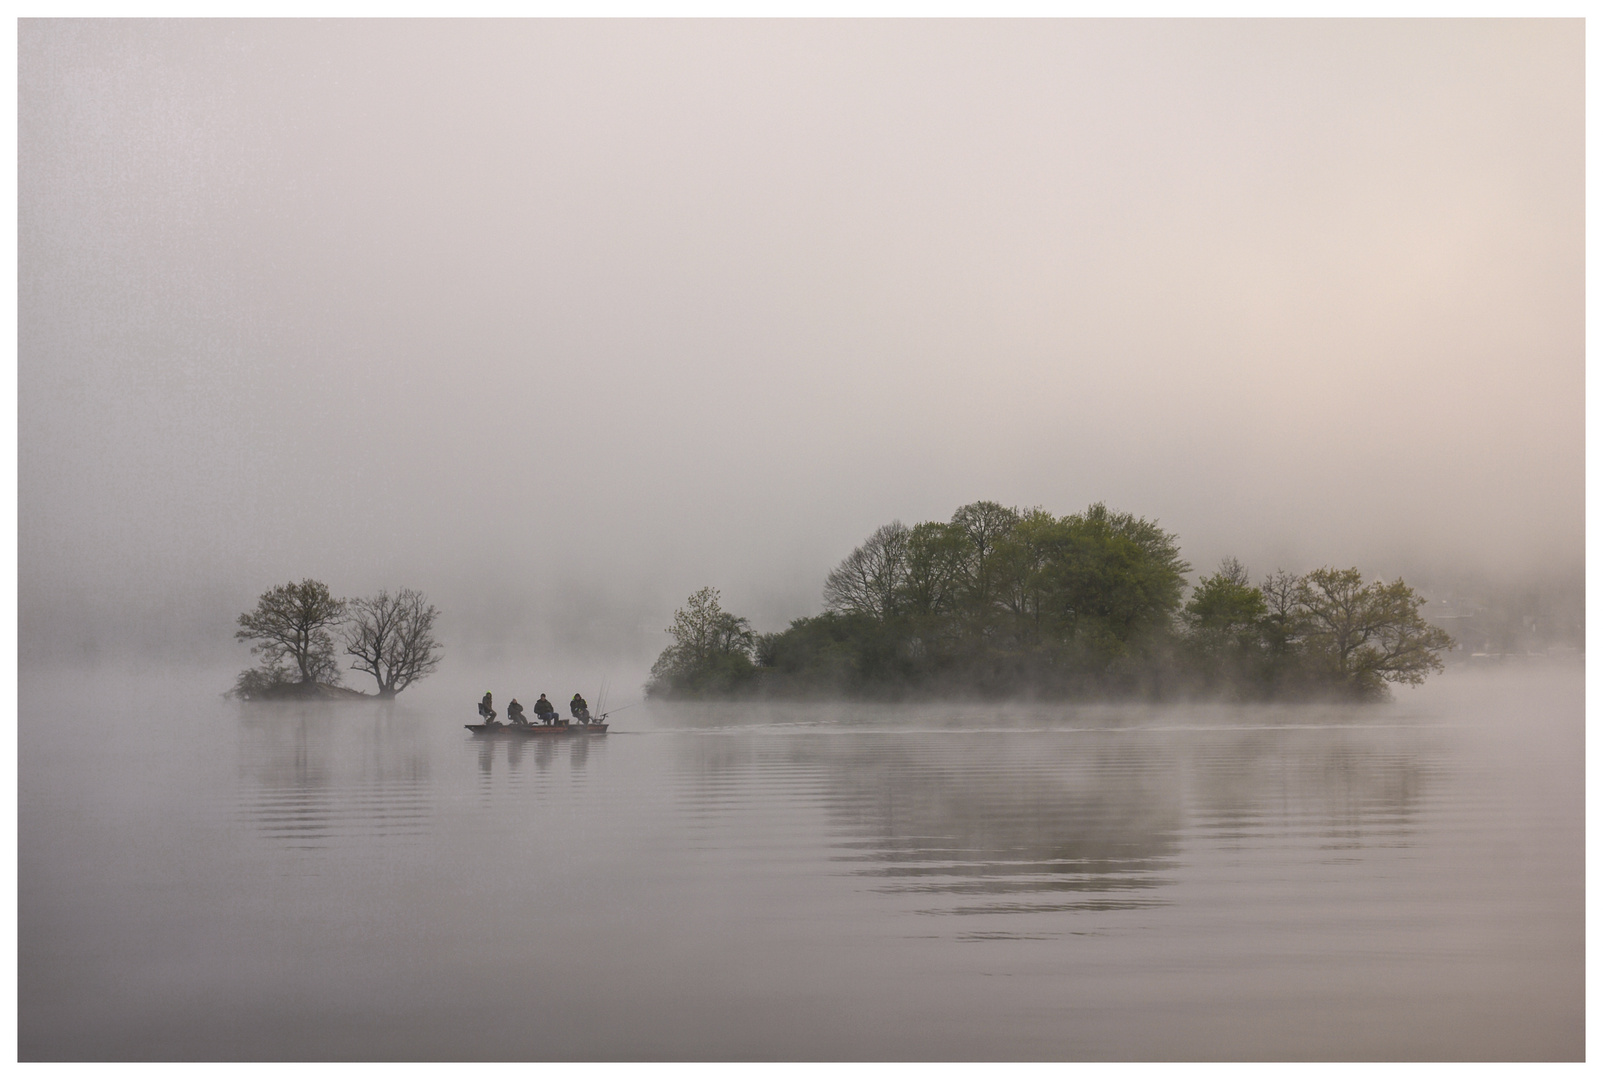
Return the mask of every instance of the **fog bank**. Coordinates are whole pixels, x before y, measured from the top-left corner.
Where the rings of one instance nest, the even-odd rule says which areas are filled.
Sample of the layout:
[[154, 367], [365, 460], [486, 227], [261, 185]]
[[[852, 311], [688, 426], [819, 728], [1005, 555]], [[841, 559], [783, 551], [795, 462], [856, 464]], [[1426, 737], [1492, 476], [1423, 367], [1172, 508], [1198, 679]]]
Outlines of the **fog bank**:
[[654, 655], [675, 604], [706, 583], [764, 631], [818, 610], [823, 575], [880, 523], [942, 518], [976, 498], [1071, 513], [1096, 500], [1161, 522], [1200, 571], [1233, 554], [1257, 573], [1332, 564], [1442, 581], [1578, 582], [1583, 556], [1583, 28], [1575, 21], [1138, 22], [24, 21], [19, 26], [19, 602], [25, 663], [149, 651], [227, 660], [232, 618], [270, 585], [311, 575], [346, 595], [411, 585], [441, 606], [447, 643], [467, 655]]

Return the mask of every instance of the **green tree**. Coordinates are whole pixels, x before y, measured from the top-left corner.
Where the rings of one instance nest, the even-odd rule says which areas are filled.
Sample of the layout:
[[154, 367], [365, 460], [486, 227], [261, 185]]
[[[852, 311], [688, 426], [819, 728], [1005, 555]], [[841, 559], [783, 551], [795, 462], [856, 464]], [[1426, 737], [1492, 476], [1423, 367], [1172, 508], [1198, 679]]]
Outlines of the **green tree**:
[[1452, 638], [1443, 630], [1426, 623], [1418, 611], [1426, 599], [1399, 579], [1389, 584], [1378, 581], [1366, 585], [1358, 569], [1321, 568], [1301, 577], [1297, 591], [1298, 636], [1306, 656], [1327, 678], [1353, 697], [1380, 698], [1387, 695], [1386, 683], [1421, 684], [1427, 674], [1443, 670], [1439, 653], [1453, 647]]
[[355, 658], [350, 668], [372, 675], [378, 684], [378, 697], [391, 698], [437, 669], [441, 659], [441, 646], [434, 636], [433, 628], [438, 613], [421, 592], [403, 588], [393, 595], [384, 590], [374, 596], [350, 601], [348, 607], [350, 618], [345, 631], [346, 654]]
[[1019, 521], [1019, 512], [991, 501], [978, 501], [959, 508], [950, 520], [950, 526], [962, 540], [958, 564], [958, 608], [967, 624], [965, 628], [968, 636], [977, 637], [989, 631], [995, 615], [1000, 589], [997, 547], [1012, 535]]
[[1245, 568], [1235, 558], [1225, 558], [1216, 574], [1202, 577], [1182, 613], [1188, 636], [1187, 644], [1194, 659], [1199, 662], [1204, 683], [1215, 685], [1227, 681], [1242, 683], [1260, 681], [1264, 651], [1264, 624], [1269, 612], [1262, 590], [1251, 585]]
[[674, 639], [653, 665], [647, 691], [648, 695], [692, 697], [731, 692], [750, 682], [756, 670], [751, 658], [757, 639], [747, 620], [722, 610], [719, 591], [708, 586], [688, 597], [685, 607], [676, 610], [673, 625], [666, 630]]
[[916, 664], [908, 654], [905, 635], [895, 621], [885, 621], [866, 614], [828, 611], [818, 616], [795, 619], [783, 632], [762, 635], [755, 650], [765, 692], [798, 696], [837, 695], [878, 698], [901, 696], [916, 673]]
[[1019, 648], [1030, 649], [1042, 645], [1046, 601], [1051, 589], [1050, 571], [1054, 554], [1063, 548], [1063, 526], [1049, 511], [1036, 507], [1021, 515], [1011, 531], [996, 542], [994, 561], [998, 602], [1009, 618], [1012, 642]]
[[902, 609], [922, 625], [949, 613], [955, 608], [965, 550], [965, 538], [957, 527], [941, 522], [923, 522], [909, 530], [906, 549]]
[[746, 621], [721, 610], [715, 590], [703, 589], [676, 613], [672, 644], [654, 664], [649, 692], [690, 696], [725, 694], [760, 688], [764, 693], [882, 698], [932, 694], [1170, 694], [1204, 687], [1252, 696], [1384, 696], [1388, 682], [1416, 684], [1441, 667], [1439, 655], [1452, 641], [1418, 616], [1422, 598], [1400, 581], [1365, 586], [1357, 571], [1322, 570], [1300, 577], [1279, 570], [1255, 588], [1238, 560], [1226, 559], [1186, 597], [1187, 564], [1173, 535], [1151, 521], [1098, 504], [1060, 519], [1038, 507], [1024, 512], [984, 500], [961, 507], [948, 522], [892, 523], [877, 530], [834, 569], [824, 585], [825, 613], [794, 620], [785, 631], [754, 638]]
[[237, 640], [254, 642], [250, 652], [263, 658], [258, 670], [243, 673], [235, 690], [250, 690], [288, 682], [293, 675], [304, 691], [311, 691], [319, 683], [338, 685], [341, 679], [332, 632], [346, 616], [346, 601], [333, 597], [324, 583], [309, 579], [272, 588], [261, 595], [255, 608], [238, 616]]
[[1096, 504], [1083, 513], [1064, 518], [1059, 546], [1053, 557], [1051, 607], [1067, 642], [1097, 664], [1125, 657], [1168, 630], [1182, 598], [1189, 565], [1180, 556], [1175, 537], [1152, 522]]
[[1184, 619], [1189, 629], [1196, 633], [1217, 634], [1228, 640], [1245, 635], [1257, 636], [1257, 625], [1269, 612], [1262, 590], [1250, 584], [1246, 570], [1236, 559], [1227, 557], [1214, 575], [1202, 577], [1184, 609]]

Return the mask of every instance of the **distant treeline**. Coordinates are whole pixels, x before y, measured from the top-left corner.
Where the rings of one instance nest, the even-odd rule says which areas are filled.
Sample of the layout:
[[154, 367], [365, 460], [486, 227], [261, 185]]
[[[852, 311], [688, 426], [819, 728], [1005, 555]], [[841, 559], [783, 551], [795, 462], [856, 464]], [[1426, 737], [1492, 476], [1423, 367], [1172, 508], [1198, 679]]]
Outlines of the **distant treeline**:
[[785, 631], [758, 636], [746, 619], [721, 610], [717, 591], [704, 587], [675, 614], [671, 643], [653, 667], [647, 693], [664, 697], [839, 697], [889, 699], [943, 696], [1146, 697], [1222, 696], [1238, 699], [1384, 699], [1388, 683], [1418, 684], [1442, 667], [1439, 654], [1454, 644], [1448, 634], [1420, 617], [1423, 597], [1401, 581], [1366, 583], [1357, 569], [1319, 569], [1300, 575], [1277, 570], [1254, 586], [1241, 564], [1230, 558], [1186, 595], [1188, 566], [1173, 536], [1155, 523], [1099, 505], [1061, 518], [1039, 508], [1023, 512], [984, 500], [960, 508], [949, 521], [883, 525], [841, 562], [824, 583], [824, 614], [795, 619]]

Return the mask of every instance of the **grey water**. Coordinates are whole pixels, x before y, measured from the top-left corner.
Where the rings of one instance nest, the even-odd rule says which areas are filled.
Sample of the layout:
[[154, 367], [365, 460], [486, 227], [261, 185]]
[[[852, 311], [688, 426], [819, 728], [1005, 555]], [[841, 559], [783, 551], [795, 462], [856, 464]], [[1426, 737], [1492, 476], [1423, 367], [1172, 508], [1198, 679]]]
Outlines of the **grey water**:
[[483, 687], [443, 674], [391, 704], [250, 707], [220, 700], [226, 672], [22, 672], [19, 689], [18, 1032], [21, 1059], [605, 1059], [1581, 1059], [1584, 1055], [1584, 675], [1579, 667], [1450, 673], [1383, 706], [641, 706], [615, 713], [609, 735], [557, 744], [475, 740], [463, 728]]

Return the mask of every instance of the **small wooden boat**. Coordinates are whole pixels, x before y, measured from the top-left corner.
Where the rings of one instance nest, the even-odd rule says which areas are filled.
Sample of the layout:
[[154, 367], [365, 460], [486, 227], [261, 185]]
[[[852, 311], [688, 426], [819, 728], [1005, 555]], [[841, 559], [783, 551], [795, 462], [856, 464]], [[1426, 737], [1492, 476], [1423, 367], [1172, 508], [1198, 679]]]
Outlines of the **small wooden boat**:
[[476, 737], [489, 737], [506, 736], [532, 738], [547, 738], [577, 735], [605, 735], [609, 725], [604, 722], [594, 721], [587, 725], [575, 723], [562, 723], [549, 725], [535, 724], [471, 724], [463, 725]]

